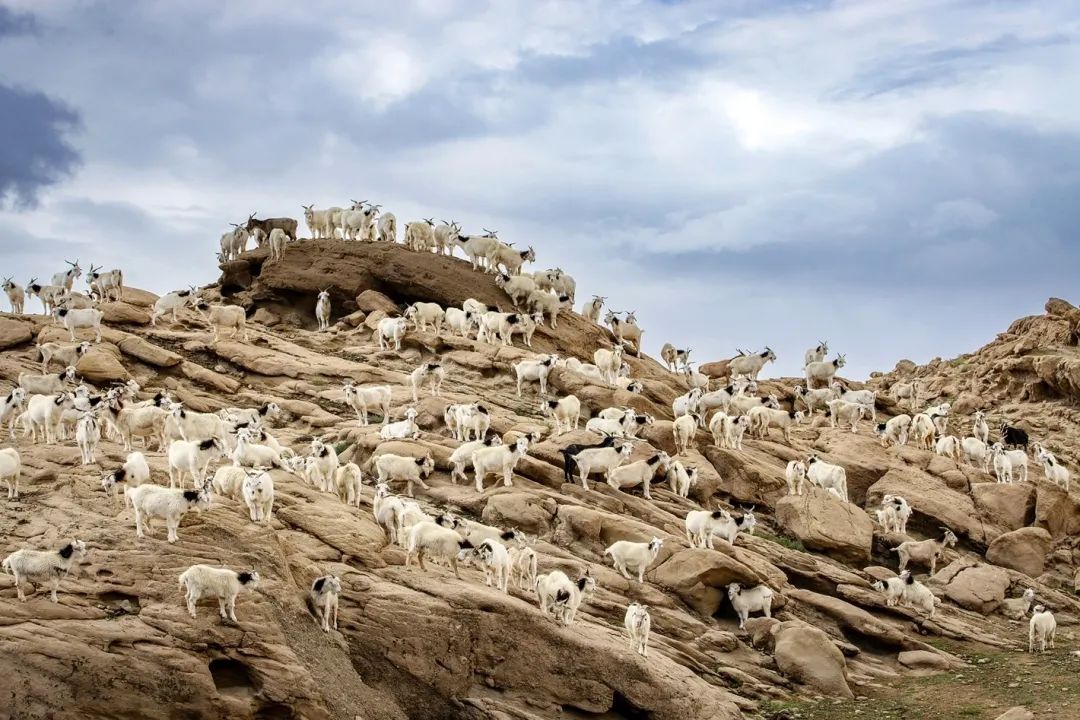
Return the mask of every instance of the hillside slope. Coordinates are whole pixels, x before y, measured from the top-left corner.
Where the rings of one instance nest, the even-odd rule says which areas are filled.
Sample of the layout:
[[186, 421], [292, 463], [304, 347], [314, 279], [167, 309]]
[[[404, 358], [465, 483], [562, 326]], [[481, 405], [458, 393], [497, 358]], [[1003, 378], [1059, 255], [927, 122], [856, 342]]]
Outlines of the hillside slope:
[[[542, 616], [530, 589], [495, 592], [476, 568], [465, 568], [459, 581], [445, 566], [405, 567], [404, 551], [387, 545], [371, 514], [370, 479], [357, 510], [279, 470], [272, 522], [252, 524], [242, 503], [218, 497], [209, 512], [184, 517], [178, 543], [167, 544], [161, 528], [144, 541], [135, 538], [132, 512], [103, 494], [99, 478], [126, 456], [120, 444], [103, 440], [95, 465], [82, 466], [73, 440], [50, 446], [17, 436], [24, 467], [23, 495], [0, 506], [2, 549], [58, 547], [72, 535], [89, 541], [93, 550], [77, 574], [62, 581], [59, 605], [40, 591], [21, 604], [9, 579], [0, 587], [0, 688], [17, 718], [268, 718], [592, 718], [684, 719], [778, 717], [779, 704], [821, 696], [882, 702], [911, 677], [964, 667], [968, 653], [1018, 648], [1027, 630], [996, 613], [1004, 600], [1032, 587], [1069, 633], [1080, 612], [1072, 587], [1080, 513], [1075, 496], [1050, 485], [1033, 465], [1029, 484], [999, 485], [981, 471], [912, 447], [882, 449], [865, 422], [858, 433], [829, 427], [823, 417], [796, 428], [793, 441], [745, 439], [742, 452], [718, 449], [703, 431], [685, 461], [699, 468], [700, 482], [685, 500], [657, 481], [652, 501], [599, 484], [564, 484], [559, 449], [597, 436], [581, 430], [541, 441], [518, 466], [512, 487], [451, 484], [447, 459], [455, 446], [442, 421], [446, 404], [484, 399], [497, 433], [546, 429], [535, 386], [518, 399], [509, 363], [541, 351], [590, 360], [611, 336], [575, 313], [564, 313], [557, 329], [539, 328], [531, 350], [410, 331], [400, 352], [380, 352], [370, 330], [381, 316], [417, 299], [458, 306], [467, 297], [510, 306], [490, 278], [460, 260], [413, 253], [397, 245], [301, 241], [277, 264], [256, 250], [223, 267], [222, 279], [203, 293], [248, 308], [250, 340], [212, 339], [198, 316], [186, 312], [180, 324], [147, 325], [150, 295], [134, 290], [107, 306], [104, 342], [79, 362], [79, 375], [98, 384], [135, 377], [146, 396], [165, 388], [194, 411], [277, 401], [288, 415], [270, 423], [279, 440], [303, 454], [314, 435], [336, 442], [344, 459], [364, 464], [374, 452], [432, 453], [438, 467], [420, 503], [535, 535], [541, 571], [591, 572], [600, 586], [567, 629]], [[1025, 422], [1074, 467], [1077, 391], [1075, 310], [1056, 305], [1048, 316], [1023, 320], [966, 362], [910, 366], [870, 380], [882, 388], [913, 374], [923, 378], [934, 397], [956, 398], [962, 427], [976, 406]], [[905, 495], [916, 509], [908, 530], [917, 540], [950, 526], [962, 540], [926, 582], [943, 601], [932, 621], [905, 607], [889, 607], [869, 583], [894, 572], [897, 537], [884, 534], [867, 513], [890, 491]], [[657, 417], [632, 457], [673, 451], [670, 402], [686, 390], [684, 381], [645, 356], [627, 360], [646, 390], [637, 396], [560, 369], [551, 374], [553, 394], [575, 393], [589, 411], [627, 404]], [[412, 403], [406, 374], [433, 355], [449, 368], [443, 396], [419, 398], [420, 440], [379, 443], [378, 426], [360, 427], [342, 399], [342, 381], [391, 384], [394, 420]], [[222, 624], [209, 603], [191, 620], [176, 585], [177, 574], [195, 561], [259, 570], [262, 585], [237, 601], [238, 625]], [[1, 316], [0, 373], [5, 390], [38, 364], [33, 343], [67, 338], [41, 316]], [[759, 532], [709, 550], [690, 548], [682, 528], [685, 513], [698, 507], [735, 509], [755, 503]], [[851, 505], [816, 490], [786, 498], [785, 464], [813, 453], [847, 468]], [[332, 571], [344, 580], [339, 632], [324, 635], [308, 614], [303, 600], [313, 578]], [[665, 542], [643, 585], [615, 573], [602, 551], [615, 540], [647, 541], [655, 535]], [[742, 632], [723, 588], [729, 583], [767, 584], [775, 591], [774, 620], [753, 619]], [[632, 600], [650, 605], [654, 630], [647, 660], [630, 651], [621, 622]], [[315, 333], [314, 295], [325, 287], [333, 293], [335, 327]], [[793, 379], [760, 383], [790, 404]], [[157, 483], [168, 475], [163, 454], [147, 450]], [[973, 718], [997, 717], [989, 701]], [[1058, 710], [1051, 695], [1038, 710]]]

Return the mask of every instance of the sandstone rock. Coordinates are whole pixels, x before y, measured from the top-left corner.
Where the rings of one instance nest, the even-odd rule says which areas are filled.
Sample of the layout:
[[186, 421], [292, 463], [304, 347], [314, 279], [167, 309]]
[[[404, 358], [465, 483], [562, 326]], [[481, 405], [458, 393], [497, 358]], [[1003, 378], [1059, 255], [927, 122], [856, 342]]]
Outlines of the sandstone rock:
[[[977, 564], [961, 569], [955, 573], [944, 587], [946, 597], [962, 607], [985, 615], [993, 612], [1003, 601], [1010, 582], [1007, 571], [990, 565]], [[948, 575], [950, 568], [946, 567], [941, 573]]]
[[949, 488], [943, 480], [913, 469], [903, 471], [892, 469], [870, 488], [867, 494], [867, 504], [872, 507], [880, 504], [881, 498], [884, 494], [900, 495], [908, 500], [914, 511], [914, 517], [925, 516], [931, 518], [935, 526], [951, 527], [958, 534], [965, 534], [975, 542], [986, 542], [986, 529], [977, 516], [974, 504], [968, 495]]
[[690, 548], [677, 551], [665, 562], [651, 570], [652, 579], [657, 583], [669, 588], [700, 614], [707, 617], [714, 615], [726, 600], [726, 587], [730, 582], [755, 585], [761, 580], [753, 570], [725, 554], [705, 549]]
[[160, 296], [148, 291], [136, 288], [124, 286], [121, 296], [121, 301], [130, 305], [143, 308], [151, 308]]
[[1002, 527], [1005, 531], [1018, 529], [1027, 526], [1034, 520], [1036, 491], [1034, 484], [1024, 483], [1005, 484], [993, 482], [971, 484], [971, 493], [979, 515], [985, 522]]
[[367, 315], [364, 311], [359, 310], [339, 318], [339, 322], [354, 328], [363, 325]]
[[1039, 482], [1036, 487], [1035, 525], [1048, 531], [1055, 540], [1080, 534], [1080, 502], [1071, 494], [1066, 492], [1061, 488], [1051, 483]]
[[250, 319], [252, 322], [261, 324], [268, 327], [272, 327], [280, 323], [281, 319], [278, 315], [267, 309], [260, 307], [255, 312]]
[[1021, 572], [1031, 577], [1037, 577], [1043, 574], [1047, 554], [1053, 541], [1048, 531], [1041, 528], [1033, 527], [1025, 527], [999, 536], [989, 546], [986, 553], [987, 560], [997, 565]]
[[1029, 710], [1019, 705], [1008, 710], [995, 718], [995, 720], [1035, 720], [1035, 715]]
[[400, 314], [400, 310], [397, 304], [383, 293], [370, 289], [362, 292], [356, 298], [356, 305], [359, 310], [368, 313], [378, 310], [382, 311], [388, 315], [396, 315]]
[[847, 683], [846, 664], [843, 655], [825, 632], [801, 622], [782, 622], [775, 632], [774, 658], [780, 671], [794, 680], [827, 695], [851, 699], [855, 697]]
[[0, 349], [4, 349], [22, 344], [28, 342], [33, 338], [32, 325], [28, 323], [23, 322], [9, 318], [0, 317]]
[[809, 549], [823, 551], [852, 562], [869, 561], [873, 537], [873, 523], [864, 511], [852, 503], [844, 503], [831, 495], [817, 488], [809, 488], [804, 496], [784, 496], [776, 504], [776, 521], [785, 532], [801, 541]]
[[922, 650], [901, 651], [897, 657], [898, 662], [905, 667], [916, 669], [924, 669], [944, 671], [955, 667], [959, 664], [947, 656], [934, 652]]
[[528, 533], [539, 534], [546, 532], [550, 529], [557, 509], [557, 503], [549, 498], [540, 498], [530, 493], [513, 492], [508, 490], [498, 490], [490, 496], [483, 510], [482, 519], [487, 523], [501, 526], [516, 527]]
[[81, 357], [76, 364], [76, 371], [79, 376], [85, 378], [91, 382], [98, 385], [116, 381], [124, 382], [131, 376], [120, 362], [115, 352], [104, 349], [100, 346], [93, 346], [91, 350]]
[[115, 341], [117, 345], [123, 353], [155, 367], [173, 367], [181, 363], [183, 358], [178, 354], [155, 345], [133, 335], [130, 335]]
[[151, 314], [142, 308], [122, 302], [109, 302], [99, 305], [99, 309], [104, 313], [103, 321], [109, 324], [133, 324], [144, 325], [149, 323]]
[[378, 327], [379, 321], [389, 316], [385, 311], [376, 309], [377, 310], [369, 311], [363, 323], [365, 327], [373, 331]]

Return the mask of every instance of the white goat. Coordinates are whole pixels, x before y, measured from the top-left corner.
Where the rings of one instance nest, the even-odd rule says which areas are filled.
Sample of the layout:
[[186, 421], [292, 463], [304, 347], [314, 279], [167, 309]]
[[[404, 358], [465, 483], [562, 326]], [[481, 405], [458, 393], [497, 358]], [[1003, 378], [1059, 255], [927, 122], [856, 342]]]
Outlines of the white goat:
[[550, 573], [543, 574], [536, 577], [535, 587], [541, 611], [544, 617], [551, 613], [566, 626], [572, 625], [582, 600], [596, 590], [596, 582], [588, 570], [576, 582], [572, 582], [562, 571], [556, 570]]
[[635, 602], [628, 605], [624, 620], [624, 626], [629, 637], [631, 649], [644, 657], [648, 655], [648, 643], [651, 626], [651, 618], [647, 606]]
[[671, 462], [666, 473], [666, 478], [675, 494], [684, 498], [688, 497], [690, 488], [698, 482], [698, 472], [696, 467], [691, 467], [687, 468], [681, 461], [676, 460]]
[[1067, 493], [1069, 490], [1071, 475], [1070, 471], [1065, 467], [1059, 463], [1054, 455], [1040, 446], [1037, 451], [1036, 457], [1043, 465], [1045, 475], [1046, 479], [1062, 487]]
[[937, 429], [931, 416], [924, 413], [919, 413], [913, 417], [911, 425], [910, 436], [914, 441], [916, 446], [926, 450], [932, 450], [934, 446], [937, 433]]
[[56, 315], [60, 323], [69, 330], [71, 342], [77, 340], [75, 331], [79, 329], [93, 329], [95, 333], [95, 343], [101, 343], [101, 322], [104, 316], [103, 312], [95, 308], [75, 309], [70, 309], [66, 307], [62, 307], [56, 310]]
[[505, 546], [497, 540], [489, 538], [482, 541], [475, 548], [459, 550], [458, 560], [464, 560], [470, 556], [476, 557], [484, 573], [486, 586], [491, 587], [493, 579], [497, 589], [507, 594], [510, 576], [512, 569], [512, 562], [509, 552]]
[[70, 572], [71, 568], [81, 562], [87, 552], [87, 547], [84, 541], [75, 539], [55, 551], [41, 551], [29, 549], [20, 549], [7, 556], [0, 565], [5, 573], [13, 575], [19, 600], [24, 603], [26, 599], [21, 584], [25, 582], [33, 586], [51, 581], [51, 602], [58, 603], [57, 591], [60, 581]]
[[912, 417], [906, 414], [901, 414], [890, 419], [884, 423], [880, 423], [875, 426], [875, 433], [879, 436], [882, 447], [888, 447], [890, 443], [901, 446], [906, 445], [912, 421]]
[[839, 369], [845, 366], [846, 362], [845, 355], [842, 354], [837, 356], [834, 360], [810, 363], [805, 366], [805, 375], [808, 389], [815, 387], [815, 381], [820, 384], [826, 386], [830, 385]]
[[49, 395], [59, 393], [64, 390], [68, 383], [75, 381], [76, 371], [75, 367], [68, 365], [62, 373], [54, 374], [40, 375], [28, 373], [20, 373], [17, 378], [18, 386], [24, 390], [25, 394], [36, 395]]
[[25, 303], [25, 289], [9, 277], [5, 277], [3, 281], [2, 288], [9, 300], [11, 307], [12, 314], [23, 314]]
[[197, 488], [202, 486], [205, 482], [206, 471], [212, 461], [225, 453], [224, 448], [220, 440], [216, 438], [211, 438], [204, 440], [188, 441], [182, 440], [174, 440], [170, 445], [167, 453], [169, 468], [170, 488], [178, 486], [183, 489], [183, 482], [185, 474], [191, 474], [193, 481], [193, 486]]
[[539, 383], [541, 395], [546, 395], [548, 377], [558, 359], [558, 355], [552, 354], [541, 360], [523, 360], [512, 365], [516, 377], [518, 397], [522, 397], [522, 383], [526, 381]]
[[744, 629], [746, 620], [752, 612], [762, 612], [766, 618], [771, 617], [771, 609], [774, 593], [767, 585], [760, 585], [744, 591], [739, 583], [730, 583], [727, 587], [729, 599], [738, 616], [740, 629]]
[[471, 549], [473, 545], [454, 530], [436, 523], [426, 521], [415, 524], [409, 532], [406, 560], [406, 567], [410, 566], [413, 558], [416, 558], [422, 570], [426, 570], [424, 563], [425, 554], [433, 555], [444, 560], [448, 561], [456, 577], [460, 579], [458, 564], [459, 553], [463, 550]]
[[211, 496], [208, 489], [189, 490], [166, 488], [150, 483], [146, 483], [135, 487], [128, 487], [125, 492], [135, 514], [137, 537], [142, 538], [150, 531], [150, 519], [157, 517], [164, 519], [167, 529], [167, 541], [171, 543], [178, 541], [177, 531], [183, 514], [194, 511], [199, 512], [209, 509], [211, 502]]
[[95, 454], [101, 437], [101, 430], [97, 416], [91, 412], [85, 412], [80, 414], [75, 435], [76, 443], [80, 450], [83, 465], [91, 464], [96, 462]]
[[386, 453], [377, 457], [374, 462], [378, 482], [387, 484], [392, 481], [407, 483], [407, 493], [409, 497], [413, 497], [413, 483], [418, 483], [425, 489], [430, 489], [425, 480], [434, 470], [434, 461], [429, 455], [417, 458]]
[[614, 468], [607, 473], [606, 481], [613, 489], [621, 491], [626, 488], [642, 485], [645, 499], [651, 499], [651, 483], [657, 472], [667, 473], [670, 467], [671, 459], [666, 452], [662, 451], [648, 458]]
[[318, 625], [320, 625], [325, 632], [329, 633], [332, 615], [334, 629], [338, 630], [338, 617], [339, 597], [342, 591], [341, 579], [333, 575], [327, 575], [318, 578], [313, 581], [308, 597], [308, 603]]
[[973, 436], [977, 438], [984, 443], [988, 443], [989, 437], [989, 428], [984, 411], [979, 410], [975, 412], [973, 420]]
[[192, 618], [196, 618], [196, 605], [201, 598], [214, 598], [218, 600], [220, 617], [236, 623], [235, 608], [236, 599], [243, 589], [254, 590], [260, 581], [258, 573], [253, 571], [238, 572], [227, 568], [197, 564], [191, 566], [179, 575], [179, 589], [186, 591], [186, 603], [188, 611]]
[[440, 333], [447, 312], [438, 303], [424, 302], [417, 302], [406, 308], [403, 317], [413, 321], [417, 330], [426, 332], [428, 325], [432, 326], [436, 335]]
[[393, 423], [384, 424], [380, 431], [380, 438], [384, 440], [413, 438], [411, 439], [415, 439], [419, 437], [420, 433], [419, 427], [415, 421], [418, 412], [415, 409], [410, 407], [406, 409], [404, 419]]
[[465, 471], [472, 468], [472, 457], [474, 452], [483, 447], [488, 447], [502, 444], [502, 440], [495, 434], [483, 439], [465, 442], [453, 451], [449, 459], [452, 466], [451, 477], [452, 482], [456, 484], [458, 477], [467, 482], [468, 478]]
[[639, 583], [644, 581], [644, 573], [655, 559], [664, 542], [660, 538], [653, 537], [650, 542], [644, 543], [625, 541], [616, 541], [604, 551], [604, 555], [610, 555], [616, 569], [627, 579], [631, 579], [631, 571], [637, 574]]
[[752, 380], [756, 380], [759, 374], [766, 364], [776, 360], [776, 355], [767, 345], [762, 352], [754, 354], [737, 356], [729, 361], [728, 367], [732, 377], [743, 376], [747, 377]]
[[1032, 617], [1029, 622], [1029, 653], [1036, 653], [1036, 644], [1040, 653], [1045, 652], [1048, 645], [1052, 650], [1055, 646], [1055, 639], [1057, 624], [1054, 615], [1041, 604], [1034, 608]]
[[579, 399], [572, 394], [556, 400], [542, 400], [540, 404], [540, 411], [546, 417], [551, 417], [554, 422], [556, 435], [578, 429], [580, 420], [581, 404]]
[[328, 330], [330, 326], [331, 310], [331, 301], [329, 291], [325, 289], [318, 293], [315, 309], [315, 314], [318, 324], [318, 331]]
[[74, 345], [62, 345], [56, 342], [48, 342], [40, 344], [37, 348], [42, 360], [42, 372], [46, 373], [53, 361], [58, 361], [65, 366], [75, 366], [80, 358], [88, 352], [92, 346], [89, 341], [83, 341]]
[[214, 305], [209, 307], [209, 313], [199, 310], [213, 330], [213, 341], [219, 340], [221, 329], [231, 329], [230, 338], [235, 338], [239, 333], [244, 341], [249, 340], [246, 325], [246, 312], [243, 307], [231, 305]]
[[1027, 453], [1023, 450], [1006, 450], [1000, 441], [992, 446], [992, 451], [995, 453], [1002, 452], [1008, 459], [1012, 470], [1017, 476], [1017, 482], [1028, 482], [1028, 458]]
[[942, 540], [930, 539], [919, 541], [906, 541], [890, 550], [898, 554], [899, 566], [900, 571], [905, 570], [910, 563], [917, 563], [929, 567], [930, 575], [935, 573], [938, 559], [944, 556], [945, 549], [956, 545], [958, 540], [955, 534], [947, 528], [941, 528], [944, 533]]
[[193, 287], [185, 290], [173, 291], [158, 298], [153, 307], [151, 318], [151, 326], [156, 325], [156, 319], [171, 312], [173, 324], [178, 322], [177, 311], [187, 306], [194, 306], [199, 299]]
[[379, 343], [380, 350], [388, 350], [390, 341], [393, 341], [395, 351], [400, 351], [402, 342], [408, 327], [408, 320], [402, 316], [395, 318], [384, 318], [380, 319], [377, 325], [375, 334]]
[[839, 497], [845, 502], [849, 502], [845, 468], [840, 466], [824, 462], [815, 455], [811, 455], [807, 461], [807, 480], [825, 490], [835, 490]]
[[927, 614], [927, 619], [933, 619], [936, 608], [940, 601], [924, 584], [916, 580], [909, 571], [902, 571], [899, 576], [903, 583], [903, 600], [906, 604]]
[[589, 475], [599, 472], [606, 475], [621, 465], [629, 458], [633, 451], [632, 444], [626, 443], [619, 447], [614, 446], [583, 449], [573, 455], [573, 464], [577, 466], [583, 488], [588, 490], [587, 479]]
[[478, 448], [473, 453], [472, 457], [475, 485], [477, 492], [483, 492], [483, 480], [490, 474], [502, 475], [504, 486], [508, 487], [512, 486], [512, 476], [517, 463], [527, 452], [529, 444], [529, 439], [523, 437], [518, 439], [513, 446], [499, 445]]
[[249, 516], [252, 522], [270, 522], [274, 500], [274, 485], [273, 480], [269, 473], [263, 470], [257, 470], [248, 473], [242, 487], [242, 497], [249, 510]]
[[792, 460], [786, 465], [785, 477], [788, 488], [788, 495], [802, 495], [807, 473], [807, 468], [804, 463], [796, 460]]
[[446, 376], [445, 370], [442, 364], [438, 362], [426, 362], [417, 367], [410, 375], [410, 380], [414, 402], [419, 402], [419, 391], [426, 379], [430, 379], [430, 389], [432, 395], [438, 397], [441, 393], [441, 388]]
[[762, 406], [749, 409], [751, 410], [747, 413], [750, 422], [749, 427], [751, 434], [763, 439], [768, 438], [768, 428], [777, 427], [781, 429], [785, 441], [791, 442], [791, 430], [792, 426], [800, 424], [804, 418], [802, 411], [789, 411]]
[[13, 448], [0, 449], [0, 479], [4, 480], [8, 493], [8, 499], [13, 499], [18, 498], [19, 484], [21, 473], [21, 459], [17, 451]]
[[343, 387], [346, 404], [353, 408], [357, 415], [359, 425], [365, 426], [369, 424], [368, 417], [369, 406], [380, 409], [383, 417], [383, 425], [389, 421], [392, 390], [389, 386], [379, 386], [357, 387], [348, 381]]

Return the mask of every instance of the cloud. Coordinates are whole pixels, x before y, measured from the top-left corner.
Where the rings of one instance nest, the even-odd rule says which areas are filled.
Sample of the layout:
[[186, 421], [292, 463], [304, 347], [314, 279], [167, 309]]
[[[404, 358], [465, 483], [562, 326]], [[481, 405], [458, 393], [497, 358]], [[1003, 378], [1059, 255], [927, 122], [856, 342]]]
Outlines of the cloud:
[[26, 207], [34, 204], [41, 189], [59, 182], [71, 173], [79, 164], [79, 155], [69, 143], [67, 135], [79, 125], [79, 118], [77, 113], [41, 93], [0, 84], [0, 136], [9, 139], [0, 145], [0, 206], [8, 202], [18, 207]]
[[50, 241], [123, 267], [131, 283], [161, 290], [214, 279], [213, 257], [221, 231], [250, 213], [300, 216], [300, 203], [337, 204], [361, 196], [381, 203], [402, 221], [429, 216], [460, 220], [468, 230], [497, 226], [505, 238], [536, 247], [541, 267], [559, 265], [576, 276], [581, 294], [602, 293], [619, 309], [637, 309], [653, 352], [665, 341], [693, 345], [702, 360], [769, 343], [780, 355], [777, 372], [797, 373], [804, 348], [827, 335], [857, 377], [906, 356], [918, 359], [970, 350], [1054, 294], [1068, 296], [1080, 250], [1073, 241], [1080, 162], [1080, 101], [1062, 89], [1080, 68], [1076, 7], [1069, 4], [981, 3], [971, 0], [737, 2], [629, 0], [539, 1], [419, 0], [394, 4], [311, 2], [142, 2], [133, 7], [65, 1], [11, 0], [0, 14], [0, 88], [29, 88], [11, 109], [17, 122], [19, 180], [8, 180], [8, 147], [0, 151], [0, 189], [20, 211], [0, 213], [5, 240], [0, 265], [22, 273], [54, 272], [55, 257], [37, 249]]

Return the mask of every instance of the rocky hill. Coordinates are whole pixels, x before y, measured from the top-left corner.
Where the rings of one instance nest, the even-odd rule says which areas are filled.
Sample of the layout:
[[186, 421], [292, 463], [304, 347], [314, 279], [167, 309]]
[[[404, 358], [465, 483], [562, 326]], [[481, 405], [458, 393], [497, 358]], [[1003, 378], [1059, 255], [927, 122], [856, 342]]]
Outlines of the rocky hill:
[[[538, 330], [530, 351], [410, 330], [401, 352], [380, 352], [370, 333], [379, 319], [418, 299], [459, 306], [467, 298], [510, 306], [492, 280], [461, 260], [411, 252], [398, 245], [300, 241], [276, 264], [257, 249], [222, 267], [221, 279], [202, 293], [248, 309], [250, 339], [212, 339], [200, 317], [185, 311], [180, 323], [147, 324], [154, 296], [132, 289], [107, 306], [103, 342], [78, 362], [79, 376], [100, 386], [134, 377], [147, 397], [164, 388], [195, 411], [275, 401], [286, 411], [270, 430], [301, 454], [315, 435], [333, 441], [344, 459], [364, 464], [374, 452], [432, 453], [438, 469], [419, 501], [495, 525], [516, 527], [535, 537], [541, 571], [592, 572], [600, 586], [568, 629], [541, 615], [533, 591], [513, 587], [507, 596], [485, 586], [479, 569], [465, 568], [460, 581], [444, 566], [410, 567], [372, 519], [370, 479], [358, 510], [276, 469], [276, 501], [269, 525], [253, 524], [243, 504], [218, 496], [209, 512], [184, 517], [177, 543], [166, 543], [162, 528], [145, 540], [135, 538], [132, 512], [103, 494], [100, 475], [124, 462], [123, 446], [103, 440], [96, 464], [83, 466], [75, 443], [34, 444], [20, 434], [13, 442], [24, 464], [22, 496], [0, 504], [0, 550], [58, 547], [74, 535], [89, 542], [91, 551], [76, 573], [63, 580], [58, 605], [41, 588], [22, 604], [9, 577], [0, 586], [0, 718], [601, 718], [708, 719], [818, 717], [995, 718], [1013, 704], [1027, 705], [1042, 717], [1064, 717], [1080, 702], [1068, 653], [1080, 607], [1073, 588], [1080, 517], [1076, 496], [1047, 482], [1033, 460], [1029, 482], [1001, 486], [982, 471], [913, 447], [883, 449], [865, 423], [859, 433], [831, 428], [821, 415], [794, 430], [794, 441], [746, 439], [743, 452], [718, 449], [702, 431], [686, 459], [701, 475], [687, 500], [654, 483], [652, 501], [593, 482], [588, 490], [563, 482], [561, 447], [598, 438], [582, 430], [543, 440], [519, 463], [512, 487], [453, 485], [447, 460], [455, 445], [442, 421], [446, 404], [484, 399], [498, 433], [548, 429], [534, 386], [518, 398], [509, 363], [545, 351], [587, 360], [611, 335], [573, 312]], [[1044, 316], [1023, 319], [976, 354], [919, 367], [907, 362], [868, 383], [885, 391], [897, 380], [918, 377], [931, 399], [954, 401], [953, 432], [967, 432], [974, 409], [1023, 425], [1075, 469], [1080, 369], [1077, 309], [1055, 299]], [[673, 448], [670, 404], [687, 386], [650, 357], [627, 359], [646, 389], [638, 396], [557, 368], [550, 381], [554, 395], [576, 394], [589, 411], [628, 404], [659, 419], [643, 432], [634, 460]], [[395, 420], [412, 401], [406, 375], [423, 360], [437, 355], [449, 369], [443, 395], [416, 402], [421, 440], [380, 443], [377, 425], [360, 428], [342, 396], [342, 381], [392, 384]], [[939, 536], [944, 525], [961, 537], [931, 577], [918, 574], [942, 600], [933, 620], [907, 607], [889, 607], [870, 582], [894, 575], [898, 542]], [[194, 621], [186, 614], [176, 575], [196, 562], [258, 569], [262, 584], [237, 602], [238, 624], [223, 623], [207, 603]], [[5, 393], [21, 373], [39, 368], [34, 343], [67, 339], [66, 331], [35, 315], [0, 317], [0, 376]], [[709, 550], [689, 547], [682, 520], [691, 508], [737, 508], [754, 504], [759, 531]], [[788, 498], [783, 468], [813, 452], [848, 469], [850, 505], [819, 491]], [[1030, 587], [1059, 622], [1057, 650], [1045, 656], [1023, 656], [1027, 627], [998, 612]], [[646, 541], [655, 536], [665, 541], [643, 584], [623, 579], [602, 553], [615, 540]], [[343, 578], [340, 629], [324, 635], [305, 607], [311, 579], [328, 572]], [[723, 588], [729, 583], [767, 584], [776, 594], [772, 620], [753, 618], [742, 632]], [[871, 515], [885, 493], [902, 494], [915, 507], [908, 538], [885, 534]], [[651, 606], [653, 631], [648, 659], [632, 653], [623, 630], [623, 612], [632, 600]], [[329, 332], [316, 332], [315, 293], [331, 290], [335, 324]], [[1049, 678], [1046, 693], [1008, 689], [1008, 674]], [[760, 383], [790, 404], [795, 378]], [[168, 476], [163, 453], [147, 451], [156, 483]], [[883, 395], [878, 409], [887, 416], [902, 409]]]

